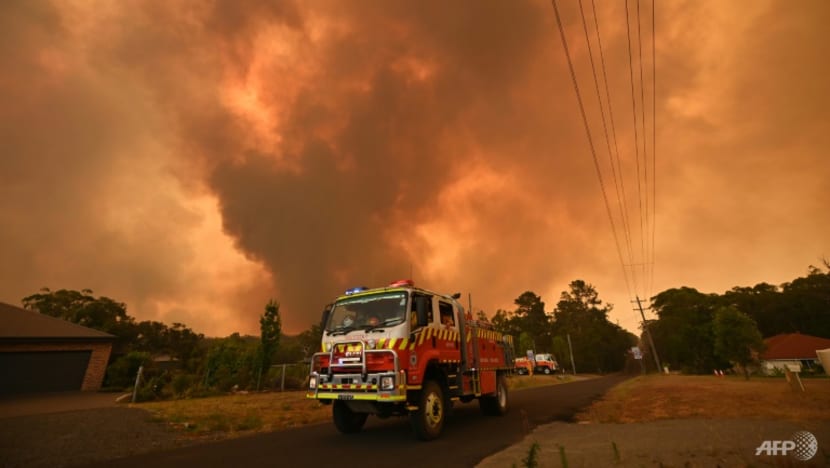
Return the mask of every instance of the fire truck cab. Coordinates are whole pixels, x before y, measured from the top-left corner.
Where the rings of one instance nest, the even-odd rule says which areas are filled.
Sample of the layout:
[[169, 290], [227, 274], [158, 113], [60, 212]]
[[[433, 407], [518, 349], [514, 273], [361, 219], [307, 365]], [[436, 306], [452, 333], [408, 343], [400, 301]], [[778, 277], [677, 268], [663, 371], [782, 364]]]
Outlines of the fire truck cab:
[[457, 300], [459, 295], [447, 296], [416, 287], [411, 280], [404, 280], [376, 289], [354, 288], [339, 297], [323, 312], [322, 324], [323, 334], [321, 350], [312, 357], [307, 397], [332, 405], [333, 422], [341, 433], [359, 432], [370, 414], [383, 418], [391, 416], [409, 416], [414, 432], [419, 439], [430, 440], [438, 437], [442, 432], [447, 412], [455, 402], [469, 402], [477, 398], [484, 414], [503, 415], [508, 409], [507, 376], [513, 368], [512, 337], [497, 333], [488, 326], [471, 319]]

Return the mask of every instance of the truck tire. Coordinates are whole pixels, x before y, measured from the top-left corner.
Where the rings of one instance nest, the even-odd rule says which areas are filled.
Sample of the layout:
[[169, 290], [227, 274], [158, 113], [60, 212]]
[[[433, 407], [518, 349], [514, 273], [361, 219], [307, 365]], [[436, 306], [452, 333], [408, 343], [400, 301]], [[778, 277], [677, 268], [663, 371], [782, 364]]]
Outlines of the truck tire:
[[496, 395], [481, 396], [479, 400], [480, 408], [485, 415], [496, 416], [501, 416], [507, 413], [508, 407], [508, 390], [506, 378], [503, 374], [497, 376]]
[[417, 438], [421, 440], [432, 440], [440, 436], [445, 422], [446, 410], [443, 392], [441, 386], [436, 382], [432, 380], [428, 380], [423, 383], [419, 404], [419, 408], [411, 414], [410, 418], [413, 429]]
[[334, 424], [340, 433], [350, 434], [360, 432], [366, 421], [368, 416], [368, 413], [357, 413], [352, 411], [344, 401], [334, 401], [332, 413]]
[[543, 373], [546, 375], [550, 375], [552, 372], [550, 367], [544, 367]]

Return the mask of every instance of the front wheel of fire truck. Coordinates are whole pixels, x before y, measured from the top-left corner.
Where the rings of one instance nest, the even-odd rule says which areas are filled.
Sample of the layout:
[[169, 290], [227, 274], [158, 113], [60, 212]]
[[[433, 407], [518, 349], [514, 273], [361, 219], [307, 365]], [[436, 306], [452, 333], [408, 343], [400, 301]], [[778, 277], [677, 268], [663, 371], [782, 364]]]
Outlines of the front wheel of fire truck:
[[494, 416], [500, 416], [506, 414], [508, 409], [508, 390], [506, 378], [503, 374], [497, 376], [496, 395], [481, 396], [479, 400], [480, 408], [484, 414]]
[[421, 440], [432, 440], [438, 437], [442, 433], [446, 413], [445, 409], [443, 392], [441, 386], [436, 382], [432, 380], [426, 380], [423, 385], [418, 410], [412, 413], [410, 417], [414, 432], [417, 438]]
[[366, 421], [368, 416], [366, 413], [356, 413], [349, 408], [346, 402], [342, 401], [334, 401], [332, 412], [333, 412], [333, 420], [336, 427], [341, 433], [348, 434], [360, 432]]

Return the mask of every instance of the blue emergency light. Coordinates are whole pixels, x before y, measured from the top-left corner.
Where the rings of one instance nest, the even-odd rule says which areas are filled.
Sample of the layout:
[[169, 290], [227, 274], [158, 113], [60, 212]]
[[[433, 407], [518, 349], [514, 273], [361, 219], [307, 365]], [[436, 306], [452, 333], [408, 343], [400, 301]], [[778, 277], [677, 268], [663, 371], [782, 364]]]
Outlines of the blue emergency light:
[[350, 295], [358, 293], [363, 291], [368, 290], [368, 288], [364, 286], [360, 286], [362, 287], [356, 287], [348, 289], [345, 291], [345, 295]]

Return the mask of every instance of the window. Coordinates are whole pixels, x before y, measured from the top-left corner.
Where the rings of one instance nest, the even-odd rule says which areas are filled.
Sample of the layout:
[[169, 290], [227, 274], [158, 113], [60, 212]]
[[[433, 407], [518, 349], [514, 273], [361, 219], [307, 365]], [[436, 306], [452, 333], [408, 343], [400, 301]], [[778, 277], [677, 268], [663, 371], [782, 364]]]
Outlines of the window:
[[397, 325], [405, 321], [405, 314], [406, 294], [401, 292], [370, 295], [344, 299], [336, 303], [330, 315], [327, 331], [344, 330], [373, 327]]
[[439, 303], [439, 310], [441, 325], [449, 328], [451, 327], [455, 327], [455, 323], [453, 311], [453, 307], [451, 304], [441, 301]]
[[432, 296], [418, 293], [412, 293], [411, 306], [410, 313], [412, 328], [415, 329], [417, 322], [417, 303], [416, 299], [420, 297], [426, 297], [427, 321], [428, 324], [433, 322], [433, 318], [434, 316], [433, 311]]

